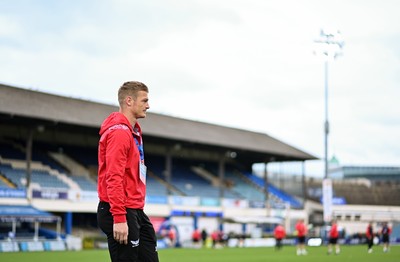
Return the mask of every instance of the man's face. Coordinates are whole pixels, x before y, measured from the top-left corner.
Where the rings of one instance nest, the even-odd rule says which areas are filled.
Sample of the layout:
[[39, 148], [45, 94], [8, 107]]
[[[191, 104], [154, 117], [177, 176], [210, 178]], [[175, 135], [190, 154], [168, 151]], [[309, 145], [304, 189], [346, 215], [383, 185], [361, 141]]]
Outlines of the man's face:
[[146, 111], [150, 108], [149, 104], [148, 93], [144, 91], [139, 91], [135, 100], [133, 100], [132, 111], [132, 112], [136, 119], [143, 118], [147, 117], [146, 116]]

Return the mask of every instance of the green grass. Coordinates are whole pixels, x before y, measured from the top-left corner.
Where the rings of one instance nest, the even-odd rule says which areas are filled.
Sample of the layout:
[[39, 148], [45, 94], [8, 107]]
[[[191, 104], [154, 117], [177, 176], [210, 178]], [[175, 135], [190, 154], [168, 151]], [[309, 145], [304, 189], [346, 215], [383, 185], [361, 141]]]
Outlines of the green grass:
[[[293, 246], [286, 246], [280, 251], [275, 251], [274, 248], [242, 248], [206, 249], [164, 249], [159, 251], [160, 262], [258, 262], [266, 261], [271, 262], [297, 262], [301, 261], [314, 262], [327, 262], [331, 261], [340, 262], [375, 262], [379, 261], [392, 262], [400, 262], [400, 246], [392, 246], [391, 251], [387, 253], [383, 253], [381, 246], [374, 246], [374, 253], [368, 254], [366, 246], [342, 246], [340, 255], [326, 255], [327, 247], [308, 247], [308, 255], [304, 256], [297, 256]], [[96, 262], [109, 261], [108, 251], [104, 250], [86, 250], [84, 251], [54, 252], [28, 252], [6, 253], [0, 253], [0, 262], [7, 262], [24, 261], [29, 262], [82, 262], [94, 261]]]

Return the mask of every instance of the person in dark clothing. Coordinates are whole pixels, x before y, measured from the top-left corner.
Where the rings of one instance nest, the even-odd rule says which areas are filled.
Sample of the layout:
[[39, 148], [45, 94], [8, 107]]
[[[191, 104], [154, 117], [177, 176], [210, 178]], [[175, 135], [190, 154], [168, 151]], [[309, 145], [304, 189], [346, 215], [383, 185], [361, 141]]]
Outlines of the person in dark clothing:
[[204, 229], [203, 229], [201, 233], [202, 244], [204, 248], [206, 246], [206, 242], [208, 235], [207, 231]]
[[389, 251], [389, 247], [390, 239], [391, 229], [388, 224], [387, 222], [384, 222], [381, 230], [381, 234], [382, 240], [381, 238], [383, 245], [383, 252], [387, 252]]
[[370, 222], [367, 227], [366, 234], [368, 249], [368, 253], [372, 253], [373, 249], [372, 251], [373, 244], [374, 234], [373, 229], [372, 222]]

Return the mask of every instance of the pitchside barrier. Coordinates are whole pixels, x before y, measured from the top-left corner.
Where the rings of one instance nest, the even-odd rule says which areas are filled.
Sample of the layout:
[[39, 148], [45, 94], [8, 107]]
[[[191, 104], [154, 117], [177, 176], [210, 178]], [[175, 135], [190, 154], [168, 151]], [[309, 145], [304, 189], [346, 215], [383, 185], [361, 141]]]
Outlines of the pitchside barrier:
[[31, 239], [27, 240], [28, 239], [22, 240], [14, 240], [8, 239], [0, 242], [0, 252], [24, 252], [47, 251], [54, 251], [77, 250], [82, 250], [82, 240], [77, 237], [68, 236], [66, 239], [52, 240], [35, 240]]

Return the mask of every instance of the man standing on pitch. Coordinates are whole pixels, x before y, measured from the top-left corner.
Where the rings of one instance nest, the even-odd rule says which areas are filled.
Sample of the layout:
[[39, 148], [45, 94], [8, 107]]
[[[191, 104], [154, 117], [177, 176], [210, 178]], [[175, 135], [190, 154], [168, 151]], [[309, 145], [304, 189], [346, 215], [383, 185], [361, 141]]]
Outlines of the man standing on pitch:
[[339, 232], [338, 227], [336, 220], [332, 220], [331, 227], [329, 233], [328, 253], [329, 254], [331, 254], [333, 250], [333, 246], [335, 246], [335, 254], [337, 254], [337, 256], [340, 252], [340, 248], [338, 240], [339, 236]]
[[276, 250], [280, 250], [282, 247], [282, 240], [286, 237], [286, 233], [285, 229], [282, 224], [278, 224], [275, 228], [274, 231], [274, 235], [276, 242], [275, 248]]
[[119, 112], [113, 112], [103, 122], [100, 129], [100, 138], [98, 150], [98, 187], [99, 203], [97, 213], [98, 226], [107, 236], [109, 253], [112, 262], [134, 262], [138, 261], [159, 262], [156, 247], [156, 237], [153, 225], [143, 210], [145, 202], [146, 184], [146, 167], [144, 161], [144, 153], [141, 129], [137, 119], [146, 118], [146, 112], [149, 108], [148, 89], [146, 85], [140, 82], [133, 81], [124, 83], [118, 90]]
[[381, 231], [383, 247], [383, 252], [387, 252], [389, 251], [390, 237], [391, 231], [392, 231], [387, 222], [384, 222]]
[[306, 242], [307, 228], [305, 224], [303, 219], [299, 219], [295, 226], [295, 229], [297, 233], [297, 255], [305, 255], [307, 254], [306, 247]]
[[368, 253], [372, 253], [373, 249], [372, 249], [374, 242], [374, 234], [372, 222], [370, 222], [367, 227], [366, 234], [368, 249]]

